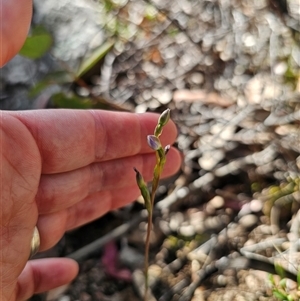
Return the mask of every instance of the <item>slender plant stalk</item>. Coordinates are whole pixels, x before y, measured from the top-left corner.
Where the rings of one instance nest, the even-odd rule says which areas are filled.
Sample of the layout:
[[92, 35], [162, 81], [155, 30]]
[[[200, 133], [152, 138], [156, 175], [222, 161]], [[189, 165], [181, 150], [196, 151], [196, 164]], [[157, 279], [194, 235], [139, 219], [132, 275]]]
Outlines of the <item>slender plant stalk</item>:
[[144, 301], [147, 301], [148, 297], [149, 281], [148, 277], [149, 261], [149, 252], [151, 233], [152, 223], [153, 213], [151, 212], [152, 213], [148, 213], [148, 217], [147, 232], [145, 246], [145, 259], [144, 263], [145, 279], [145, 286]]
[[164, 165], [166, 161], [166, 155], [170, 148], [169, 145], [163, 148], [159, 139], [160, 134], [161, 135], [163, 127], [166, 125], [170, 118], [170, 110], [166, 109], [160, 116], [156, 127], [154, 131], [154, 135], [148, 135], [147, 137], [148, 143], [151, 148], [155, 150], [156, 154], [156, 164], [154, 168], [153, 175], [151, 193], [150, 193], [144, 180], [142, 176], [137, 169], [134, 168], [136, 175], [136, 180], [141, 192], [145, 202], [145, 206], [148, 212], [148, 221], [146, 238], [145, 247], [145, 262], [144, 267], [145, 271], [145, 288], [144, 301], [148, 300], [149, 281], [148, 277], [149, 261], [149, 251], [150, 245], [151, 231], [153, 223], [153, 212], [155, 196], [158, 187], [161, 174], [163, 170]]

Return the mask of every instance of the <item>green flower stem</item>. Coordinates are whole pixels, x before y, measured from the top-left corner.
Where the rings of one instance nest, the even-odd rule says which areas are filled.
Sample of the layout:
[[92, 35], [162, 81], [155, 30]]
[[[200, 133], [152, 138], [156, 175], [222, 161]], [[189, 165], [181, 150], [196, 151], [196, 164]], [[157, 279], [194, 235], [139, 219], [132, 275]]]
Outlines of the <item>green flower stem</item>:
[[144, 264], [145, 282], [145, 286], [144, 301], [147, 301], [148, 299], [149, 280], [148, 278], [149, 260], [149, 252], [150, 240], [151, 230], [152, 224], [153, 212], [152, 209], [149, 213], [148, 211], [148, 219], [147, 232], [145, 246], [145, 259]]
[[159, 148], [156, 152], [156, 159], [157, 161], [154, 170], [152, 185], [151, 196], [151, 209], [148, 213], [148, 222], [146, 239], [145, 246], [145, 268], [144, 266], [145, 272], [145, 290], [144, 301], [147, 301], [148, 299], [149, 279], [148, 275], [149, 263], [149, 255], [150, 243], [151, 231], [153, 223], [153, 214], [154, 202], [156, 191], [157, 190], [160, 178], [164, 165], [166, 161], [166, 157], [163, 148]]
[[155, 195], [159, 184], [160, 177], [162, 173], [166, 160], [166, 155], [170, 148], [168, 145], [164, 150], [158, 137], [162, 134], [163, 127], [166, 125], [170, 118], [170, 109], [166, 109], [160, 116], [156, 128], [155, 126], [154, 135], [150, 135], [147, 137], [148, 143], [151, 148], [155, 150], [156, 154], [156, 164], [154, 168], [153, 175], [151, 194], [149, 192], [142, 176], [137, 169], [134, 168], [136, 175], [136, 180], [140, 190], [145, 202], [145, 206], [148, 212], [148, 221], [146, 238], [145, 247], [145, 262], [144, 266], [145, 280], [145, 288], [144, 301], [148, 300], [149, 281], [148, 277], [149, 261], [149, 255], [150, 241], [151, 231], [153, 224], [153, 212]]

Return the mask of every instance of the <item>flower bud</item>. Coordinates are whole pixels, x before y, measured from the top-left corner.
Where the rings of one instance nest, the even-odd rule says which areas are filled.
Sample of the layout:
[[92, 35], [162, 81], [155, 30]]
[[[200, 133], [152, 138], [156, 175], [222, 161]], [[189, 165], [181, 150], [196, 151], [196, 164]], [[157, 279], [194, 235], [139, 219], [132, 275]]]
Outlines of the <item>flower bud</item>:
[[160, 148], [161, 148], [161, 144], [159, 139], [156, 136], [152, 135], [148, 135], [147, 138], [148, 145], [154, 150], [156, 151], [157, 150]]
[[170, 145], [167, 145], [164, 150], [165, 154], [166, 156], [167, 154], [168, 153], [170, 149]]
[[154, 133], [155, 136], [158, 137], [161, 135], [163, 127], [166, 125], [170, 118], [170, 109], [168, 109], [164, 111], [160, 116], [156, 127]]
[[145, 182], [140, 172], [135, 168], [134, 169], [135, 173], [136, 171], [136, 181], [139, 188], [144, 199], [145, 205], [146, 208], [148, 212], [151, 212], [152, 208], [151, 203], [151, 199], [149, 191]]
[[159, 124], [162, 126], [165, 126], [166, 125], [170, 118], [170, 110], [169, 108], [167, 109], [163, 112], [162, 113], [159, 118], [158, 123]]
[[139, 187], [139, 188], [144, 185], [145, 185], [144, 179], [143, 178], [140, 172], [134, 167], [135, 168], [133, 168], [136, 173], [136, 181]]

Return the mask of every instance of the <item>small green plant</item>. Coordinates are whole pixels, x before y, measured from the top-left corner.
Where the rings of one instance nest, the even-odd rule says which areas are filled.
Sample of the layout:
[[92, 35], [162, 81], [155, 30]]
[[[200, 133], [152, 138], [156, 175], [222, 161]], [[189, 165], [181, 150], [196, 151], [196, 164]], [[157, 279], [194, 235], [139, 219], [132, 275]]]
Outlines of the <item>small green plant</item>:
[[288, 287], [287, 286], [287, 279], [285, 276], [284, 269], [279, 265], [275, 265], [275, 269], [280, 278], [279, 282], [275, 281], [274, 276], [275, 275], [270, 274], [269, 276], [269, 280], [271, 287], [273, 296], [279, 300], [282, 301], [298, 301], [299, 299], [299, 294], [298, 294], [300, 287], [300, 270], [298, 271], [297, 278], [297, 291], [289, 291]]
[[53, 39], [51, 35], [44, 27], [40, 26], [35, 26], [37, 27], [33, 27], [22, 48], [19, 52], [19, 54], [28, 58], [33, 59], [39, 59], [49, 51], [53, 43]]
[[148, 144], [156, 153], [156, 164], [154, 168], [153, 175], [152, 183], [151, 192], [149, 191], [147, 186], [140, 172], [135, 168], [133, 169], [136, 173], [136, 178], [137, 184], [139, 188], [144, 199], [146, 209], [148, 213], [148, 218], [147, 233], [145, 245], [145, 284], [145, 288], [144, 301], [147, 301], [149, 283], [148, 282], [149, 255], [150, 236], [151, 232], [153, 215], [153, 211], [155, 195], [163, 169], [164, 165], [166, 161], [166, 155], [170, 149], [170, 145], [167, 145], [164, 149], [163, 147], [159, 139], [159, 138], [162, 133], [163, 127], [166, 125], [170, 118], [170, 109], [166, 109], [160, 116], [157, 124], [154, 131], [154, 135], [148, 135], [147, 138]]

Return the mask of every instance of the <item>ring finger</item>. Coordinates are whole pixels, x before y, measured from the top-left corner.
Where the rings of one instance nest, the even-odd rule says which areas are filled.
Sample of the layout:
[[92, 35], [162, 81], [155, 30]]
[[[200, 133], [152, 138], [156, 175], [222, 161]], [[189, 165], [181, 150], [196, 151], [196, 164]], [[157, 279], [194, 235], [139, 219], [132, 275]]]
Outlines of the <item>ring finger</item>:
[[39, 216], [37, 226], [39, 230], [41, 240], [40, 251], [43, 251], [48, 249], [55, 245], [61, 238], [66, 231], [73, 229], [96, 219], [111, 210], [119, 208], [129, 203], [140, 195], [139, 189], [138, 189], [136, 185], [124, 188], [102, 191], [90, 195], [83, 200], [70, 207], [60, 211], [53, 213]]

